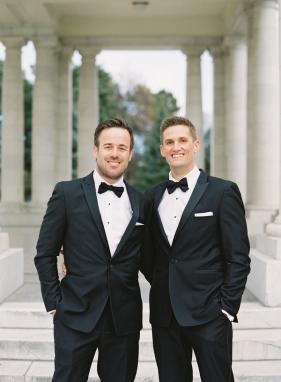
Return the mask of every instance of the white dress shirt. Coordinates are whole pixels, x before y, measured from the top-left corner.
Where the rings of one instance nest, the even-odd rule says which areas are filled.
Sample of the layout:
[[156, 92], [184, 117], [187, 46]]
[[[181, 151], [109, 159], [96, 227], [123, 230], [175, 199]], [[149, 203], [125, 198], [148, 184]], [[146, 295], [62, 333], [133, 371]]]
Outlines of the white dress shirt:
[[[195, 166], [185, 177], [186, 177], [189, 189], [185, 192], [178, 188], [171, 194], [168, 193], [167, 188], [164, 193], [158, 209], [161, 220], [170, 245], [172, 245], [173, 240], [180, 220], [183, 212], [188, 202], [193, 191], [200, 174], [199, 168]], [[176, 182], [178, 181], [172, 177], [171, 172], [169, 175], [169, 179]]]
[[126, 187], [122, 176], [113, 186], [124, 187], [124, 191], [121, 197], [116, 196], [114, 192], [110, 191], [106, 191], [105, 193], [101, 194], [98, 193], [99, 186], [101, 182], [107, 183], [99, 174], [96, 170], [93, 173], [97, 198], [99, 209], [105, 231], [111, 254], [112, 257], [132, 217], [132, 210], [129, 198]]

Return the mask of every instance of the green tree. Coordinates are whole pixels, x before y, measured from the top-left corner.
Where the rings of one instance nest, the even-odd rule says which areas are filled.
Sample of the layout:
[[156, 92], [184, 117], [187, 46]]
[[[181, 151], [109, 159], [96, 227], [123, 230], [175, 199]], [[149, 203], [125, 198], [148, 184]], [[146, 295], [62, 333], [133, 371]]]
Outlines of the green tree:
[[136, 175], [135, 185], [141, 190], [145, 190], [162, 181], [166, 178], [169, 170], [166, 161], [161, 157], [159, 149], [160, 141], [160, 135], [159, 128], [163, 119], [175, 114], [178, 110], [177, 102], [175, 98], [171, 93], [162, 90], [154, 95], [155, 99], [155, 122], [145, 141], [145, 147], [142, 162], [140, 160]]
[[0, 60], [0, 117], [2, 114], [2, 88], [3, 72], [3, 62], [4, 61]]

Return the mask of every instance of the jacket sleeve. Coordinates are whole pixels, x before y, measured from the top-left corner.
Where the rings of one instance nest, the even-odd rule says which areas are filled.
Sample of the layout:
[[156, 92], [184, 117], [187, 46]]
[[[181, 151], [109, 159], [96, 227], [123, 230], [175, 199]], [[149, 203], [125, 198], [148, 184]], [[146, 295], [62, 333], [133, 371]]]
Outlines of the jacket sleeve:
[[247, 230], [244, 207], [239, 189], [235, 183], [231, 183], [230, 187], [225, 189], [221, 204], [220, 213], [220, 224], [222, 248], [225, 259], [225, 272], [224, 281], [221, 288], [221, 308], [226, 311], [234, 317], [234, 321], [237, 321], [237, 314], [241, 303], [242, 295], [246, 285], [247, 277], [250, 271], [250, 259], [249, 254], [250, 248]]
[[65, 203], [62, 183], [58, 183], [55, 187], [52, 195], [48, 203], [47, 210], [43, 219], [36, 248], [37, 249], [37, 253], [34, 259], [41, 285], [41, 290], [44, 303], [47, 311], [55, 310], [57, 305], [61, 298], [60, 284], [57, 267], [57, 256], [59, 255], [61, 247], [63, 243], [64, 234], [66, 226], [66, 222]]
[[152, 225], [153, 200], [151, 192], [146, 192], [144, 196], [144, 208], [145, 224], [145, 228], [144, 239], [141, 248], [141, 262], [140, 269], [143, 274], [150, 284], [152, 280], [153, 270], [153, 248]]

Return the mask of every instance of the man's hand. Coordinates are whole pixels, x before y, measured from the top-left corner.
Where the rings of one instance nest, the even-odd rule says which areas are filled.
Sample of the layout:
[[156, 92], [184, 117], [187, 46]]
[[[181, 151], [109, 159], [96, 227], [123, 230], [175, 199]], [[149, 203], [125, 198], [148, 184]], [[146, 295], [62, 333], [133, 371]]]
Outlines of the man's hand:
[[60, 253], [62, 256], [61, 271], [61, 272], [64, 278], [67, 274], [67, 269], [64, 262], [64, 251], [62, 246], [60, 252]]
[[61, 269], [63, 277], [65, 277], [67, 274], [67, 269], [64, 262], [61, 264]]
[[48, 312], [52, 315], [53, 321], [56, 313], [56, 310], [55, 310]]

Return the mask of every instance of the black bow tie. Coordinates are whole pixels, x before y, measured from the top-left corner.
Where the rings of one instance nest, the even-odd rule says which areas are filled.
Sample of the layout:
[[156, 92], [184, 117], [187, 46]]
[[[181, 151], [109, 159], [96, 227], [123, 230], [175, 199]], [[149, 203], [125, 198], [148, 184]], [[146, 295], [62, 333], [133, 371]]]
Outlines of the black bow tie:
[[167, 190], [169, 194], [173, 193], [176, 189], [176, 188], [180, 188], [183, 192], [185, 192], [189, 189], [188, 185], [187, 180], [186, 178], [182, 178], [179, 182], [175, 182], [171, 180], [168, 180], [166, 186]]
[[114, 192], [116, 196], [120, 198], [122, 196], [124, 189], [124, 187], [119, 187], [111, 185], [106, 184], [108, 183], [102, 182], [101, 182], [98, 189], [98, 193], [101, 194], [107, 192], [105, 191], [110, 191]]

